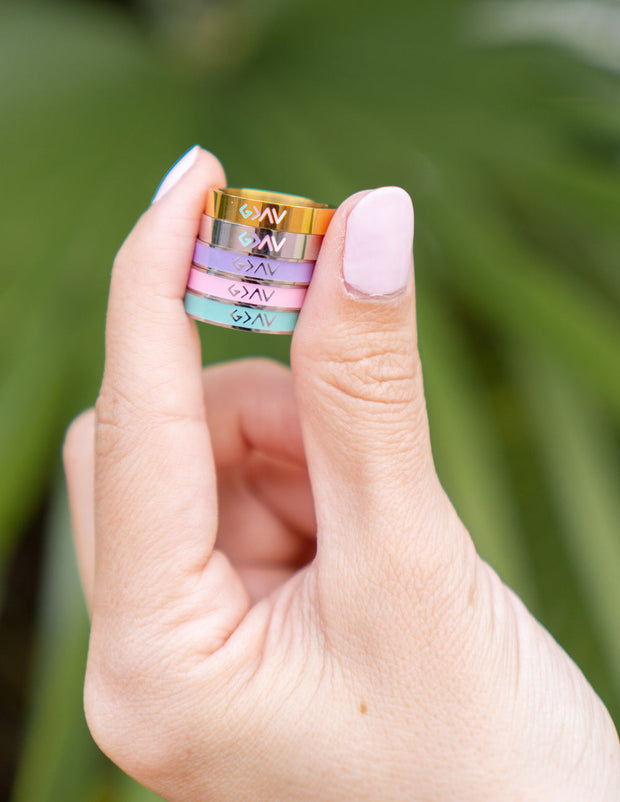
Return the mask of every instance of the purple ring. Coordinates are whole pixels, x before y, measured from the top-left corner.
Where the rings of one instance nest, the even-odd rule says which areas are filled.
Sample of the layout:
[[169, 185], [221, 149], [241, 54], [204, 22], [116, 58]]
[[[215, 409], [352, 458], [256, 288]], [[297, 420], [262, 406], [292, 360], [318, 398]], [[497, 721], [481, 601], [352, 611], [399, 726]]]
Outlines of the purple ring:
[[315, 262], [295, 262], [271, 259], [226, 250], [208, 245], [196, 239], [193, 261], [196, 265], [218, 271], [239, 278], [259, 280], [263, 283], [288, 284], [307, 286], [311, 279]]

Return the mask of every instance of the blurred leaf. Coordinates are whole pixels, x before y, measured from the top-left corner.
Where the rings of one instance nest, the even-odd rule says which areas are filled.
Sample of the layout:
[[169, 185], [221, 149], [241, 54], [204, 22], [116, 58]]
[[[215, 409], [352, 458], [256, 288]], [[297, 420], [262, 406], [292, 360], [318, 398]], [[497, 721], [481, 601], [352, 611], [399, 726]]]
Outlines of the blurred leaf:
[[425, 365], [424, 374], [434, 452], [440, 477], [459, 514], [468, 528], [481, 556], [493, 565], [504, 581], [522, 595], [529, 607], [535, 602], [535, 593], [524, 547], [517, 508], [514, 502], [510, 476], [489, 405], [483, 391], [482, 380], [466, 341], [466, 335], [427, 287], [423, 304], [419, 305], [420, 346]]
[[213, 74], [225, 72], [245, 62], [259, 45], [274, 16], [282, 5], [283, 0], [261, 0], [260, 4], [249, 0], [165, 0], [141, 0], [141, 5], [150, 30], [157, 43], [173, 62], [182, 64], [188, 71], [210, 70]]
[[12, 802], [58, 802], [83, 802], [88, 799], [93, 777], [97, 777], [101, 766], [98, 752], [87, 731], [82, 708], [82, 689], [86, 652], [88, 624], [74, 561], [67, 504], [63, 485], [58, 481], [51, 514], [47, 542], [47, 550], [41, 598], [31, 711], [13, 795]]
[[596, 2], [585, 3], [580, 0], [512, 0], [512, 2], [482, 2], [475, 9], [475, 19], [480, 34], [494, 42], [511, 43], [522, 41], [538, 41], [548, 44], [556, 43], [568, 48], [580, 57], [604, 68], [620, 72], [620, 10], [610, 3]]
[[562, 363], [584, 384], [588, 384], [605, 402], [620, 423], [620, 374], [610, 369], [620, 352], [620, 321], [612, 305], [595, 295], [584, 282], [546, 262], [542, 256], [517, 239], [505, 223], [493, 218], [491, 207], [483, 205], [476, 215], [476, 202], [471, 195], [458, 203], [454, 192], [442, 205], [442, 218], [438, 228], [453, 282], [476, 311], [505, 333], [546, 352], [549, 356]]
[[613, 432], [604, 416], [580, 396], [573, 383], [564, 376], [551, 361], [538, 354], [524, 354], [515, 359], [519, 379], [526, 393], [537, 434], [566, 547], [579, 583], [579, 591], [591, 615], [593, 624], [602, 643], [615, 696], [612, 704], [615, 712], [620, 713], [620, 539], [620, 496], [617, 491], [620, 474], [620, 456], [614, 442]]

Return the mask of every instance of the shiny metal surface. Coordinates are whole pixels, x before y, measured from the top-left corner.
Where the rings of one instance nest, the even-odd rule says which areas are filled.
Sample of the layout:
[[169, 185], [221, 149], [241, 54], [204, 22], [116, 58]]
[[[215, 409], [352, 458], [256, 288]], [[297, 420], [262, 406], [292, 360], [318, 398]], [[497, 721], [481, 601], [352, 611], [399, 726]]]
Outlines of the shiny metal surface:
[[323, 237], [319, 235], [293, 233], [273, 230], [268, 228], [256, 228], [250, 225], [239, 224], [216, 219], [209, 215], [203, 214], [200, 221], [199, 238], [204, 243], [238, 253], [292, 261], [316, 261]]
[[336, 210], [326, 204], [316, 202], [303, 197], [254, 189], [238, 188], [211, 189], [207, 196], [205, 212], [215, 218], [234, 223], [265, 227], [273, 231], [284, 231], [293, 233], [323, 235]]

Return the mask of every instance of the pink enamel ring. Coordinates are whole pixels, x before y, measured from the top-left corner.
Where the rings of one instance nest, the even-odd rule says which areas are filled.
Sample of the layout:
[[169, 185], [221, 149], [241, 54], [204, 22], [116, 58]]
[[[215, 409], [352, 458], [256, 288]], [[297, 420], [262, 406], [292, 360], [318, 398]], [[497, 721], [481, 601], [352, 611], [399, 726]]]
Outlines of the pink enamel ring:
[[192, 265], [187, 284], [187, 288], [206, 297], [238, 304], [250, 305], [262, 308], [285, 310], [298, 310], [302, 307], [306, 292], [306, 287], [290, 287], [236, 280], [212, 273]]

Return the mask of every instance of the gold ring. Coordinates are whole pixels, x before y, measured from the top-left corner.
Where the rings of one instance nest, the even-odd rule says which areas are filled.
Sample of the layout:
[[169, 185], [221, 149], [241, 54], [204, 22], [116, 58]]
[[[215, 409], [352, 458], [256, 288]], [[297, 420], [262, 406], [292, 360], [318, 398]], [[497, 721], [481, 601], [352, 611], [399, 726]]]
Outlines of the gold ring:
[[248, 188], [224, 188], [209, 190], [205, 210], [207, 215], [222, 220], [238, 224], [244, 224], [255, 227], [301, 234], [324, 234], [335, 212], [334, 208], [322, 203], [318, 203], [304, 197]]

